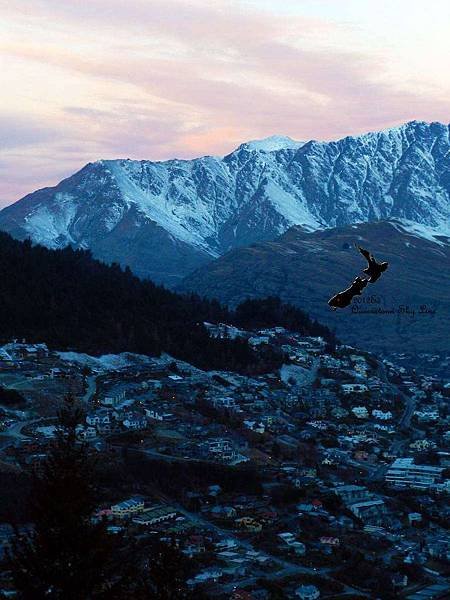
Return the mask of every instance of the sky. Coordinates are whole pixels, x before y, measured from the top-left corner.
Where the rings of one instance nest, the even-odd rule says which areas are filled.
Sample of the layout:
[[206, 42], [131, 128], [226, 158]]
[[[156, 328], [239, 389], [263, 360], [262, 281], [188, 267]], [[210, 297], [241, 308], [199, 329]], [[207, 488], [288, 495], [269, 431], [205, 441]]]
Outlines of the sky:
[[444, 0], [169, 0], [0, 0], [0, 207], [38, 188], [55, 184], [89, 162], [104, 158], [130, 158], [156, 160], [227, 154], [244, 141], [284, 134], [298, 140], [327, 140], [394, 126], [410, 120], [450, 122], [450, 71], [447, 64], [450, 53], [450, 2]]

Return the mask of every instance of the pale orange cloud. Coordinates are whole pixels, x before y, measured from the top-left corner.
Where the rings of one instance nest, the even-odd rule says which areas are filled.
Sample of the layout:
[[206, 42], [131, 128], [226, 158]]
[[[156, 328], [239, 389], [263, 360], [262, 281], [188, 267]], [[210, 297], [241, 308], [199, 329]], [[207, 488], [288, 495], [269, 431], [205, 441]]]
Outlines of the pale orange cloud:
[[164, 159], [176, 156], [186, 158], [202, 154], [224, 154], [244, 140], [279, 133], [298, 139], [327, 139], [389, 126], [414, 118], [448, 121], [448, 80], [438, 79], [420, 85], [410, 71], [400, 78], [395, 48], [369, 47], [367, 40], [358, 38], [354, 28], [325, 15], [314, 16], [296, 11], [286, 14], [271, 5], [265, 12], [248, 7], [243, 1], [169, 0], [91, 0], [87, 2], [72, 0], [10, 0], [0, 7], [5, 27], [0, 26], [0, 52], [6, 85], [0, 100], [0, 137], [3, 141], [0, 192], [0, 204], [14, 200], [29, 190], [53, 182], [93, 159], [119, 157]]

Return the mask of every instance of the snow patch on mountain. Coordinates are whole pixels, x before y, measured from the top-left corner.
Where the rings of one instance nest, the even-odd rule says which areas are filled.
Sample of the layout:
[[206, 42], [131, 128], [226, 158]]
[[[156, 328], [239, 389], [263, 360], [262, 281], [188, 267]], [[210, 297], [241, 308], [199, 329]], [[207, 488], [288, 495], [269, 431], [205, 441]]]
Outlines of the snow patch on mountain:
[[305, 141], [297, 141], [287, 136], [282, 136], [274, 135], [258, 140], [254, 140], [244, 143], [238, 148], [254, 151], [272, 152], [287, 149], [297, 149], [304, 145]]
[[450, 235], [450, 151], [449, 126], [438, 123], [411, 122], [395, 128], [329, 142], [300, 142], [284, 136], [275, 136], [243, 144], [223, 158], [208, 156], [191, 160], [172, 160], [161, 162], [129, 160], [102, 160], [88, 165], [56, 186], [32, 193], [0, 212], [0, 228], [21, 239], [28, 238], [52, 248], [72, 244], [77, 247], [88, 248], [102, 260], [126, 263], [138, 273], [165, 282], [185, 275], [200, 264], [242, 245], [275, 238], [295, 224], [310, 230], [338, 227], [360, 222], [397, 219], [407, 224], [410, 232], [420, 236]]
[[[321, 228], [321, 224], [311, 213], [305, 203], [300, 200], [296, 203], [292, 202], [292, 195], [271, 180], [266, 186], [265, 190], [268, 198], [278, 213], [284, 217], [289, 226], [296, 225], [300, 225], [309, 230], [313, 230]], [[286, 228], [280, 228], [280, 233], [283, 233]]]
[[29, 214], [24, 217], [24, 228], [35, 242], [51, 248], [63, 247], [75, 241], [69, 233], [70, 226], [75, 218], [77, 211], [77, 206], [73, 197], [69, 194], [59, 193], [55, 195], [55, 206], [50, 207], [43, 204], [38, 206]]
[[404, 219], [398, 219], [390, 223], [399, 231], [412, 236], [422, 238], [442, 246], [449, 245], [450, 241], [450, 230], [447, 234], [440, 229], [439, 230]]

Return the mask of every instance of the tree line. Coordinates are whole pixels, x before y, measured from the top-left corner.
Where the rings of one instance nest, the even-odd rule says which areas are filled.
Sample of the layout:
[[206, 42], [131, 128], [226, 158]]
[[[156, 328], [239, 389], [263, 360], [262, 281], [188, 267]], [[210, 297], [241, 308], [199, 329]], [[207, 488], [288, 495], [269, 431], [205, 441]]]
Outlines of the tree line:
[[70, 349], [97, 355], [105, 353], [134, 352], [149, 355], [160, 355], [162, 351], [206, 369], [225, 369], [246, 372], [259, 372], [270, 370], [280, 365], [284, 358], [274, 350], [255, 351], [243, 339], [219, 339], [210, 335], [204, 325], [204, 321], [228, 323], [247, 328], [266, 327], [280, 325], [308, 335], [321, 335], [332, 342], [335, 336], [327, 328], [312, 320], [298, 308], [284, 304], [277, 298], [245, 301], [232, 311], [215, 300], [206, 299], [194, 294], [184, 295], [170, 291], [148, 280], [140, 280], [127, 268], [123, 269], [117, 264], [107, 265], [93, 258], [90, 251], [70, 248], [52, 250], [33, 244], [28, 240], [21, 242], [4, 233], [0, 233], [0, 339], [6, 341], [12, 337], [25, 338], [29, 341], [44, 341], [54, 349]]

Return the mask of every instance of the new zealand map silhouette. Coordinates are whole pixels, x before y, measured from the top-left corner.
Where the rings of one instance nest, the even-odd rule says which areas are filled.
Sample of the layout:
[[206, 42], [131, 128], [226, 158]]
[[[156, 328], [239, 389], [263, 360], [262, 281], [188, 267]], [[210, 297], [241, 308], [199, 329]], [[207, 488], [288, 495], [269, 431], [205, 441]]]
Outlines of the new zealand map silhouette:
[[349, 306], [354, 296], [361, 295], [364, 289], [369, 283], [373, 284], [380, 278], [382, 274], [389, 267], [388, 262], [377, 262], [375, 258], [371, 252], [355, 244], [356, 249], [358, 250], [367, 261], [367, 267], [363, 271], [368, 277], [363, 277], [357, 276], [353, 281], [349, 287], [333, 296], [328, 300], [328, 304], [331, 308], [333, 310], [341, 309]]

